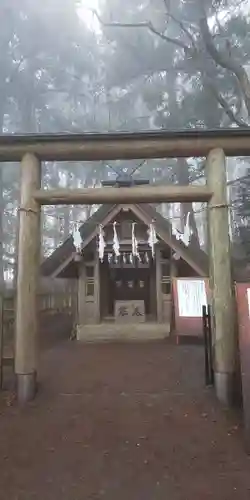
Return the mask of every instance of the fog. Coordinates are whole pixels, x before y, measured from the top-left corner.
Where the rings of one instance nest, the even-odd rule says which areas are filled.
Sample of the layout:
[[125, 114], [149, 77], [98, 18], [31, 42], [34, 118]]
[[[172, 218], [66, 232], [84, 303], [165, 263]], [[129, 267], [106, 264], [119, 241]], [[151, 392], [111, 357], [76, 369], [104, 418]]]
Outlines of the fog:
[[[250, 2], [235, 0], [161, 0], [45, 0], [38, 2], [27, 0], [0, 0], [1, 29], [0, 34], [0, 115], [1, 133], [80, 132], [136, 131], [140, 130], [233, 127], [248, 127], [250, 123]], [[16, 264], [16, 246], [17, 214], [19, 202], [19, 165], [2, 165], [0, 169], [0, 282], [13, 277]], [[244, 249], [239, 258], [249, 259], [250, 239], [248, 227], [250, 204], [247, 173], [249, 166], [248, 159], [234, 159], [227, 164], [229, 181], [244, 176], [244, 181], [229, 186], [232, 227], [232, 236], [236, 255], [243, 242]], [[68, 186], [96, 187], [113, 173], [112, 168], [133, 170], [137, 162], [112, 162], [111, 167], [103, 162], [98, 164], [84, 163], [44, 164], [44, 185], [57, 186], [62, 182]], [[179, 183], [204, 182], [203, 171], [204, 159], [177, 160], [147, 161], [136, 171], [135, 176], [147, 177], [154, 183]], [[43, 254], [47, 255], [67, 237], [78, 220], [82, 220], [97, 207], [52, 207], [45, 210], [43, 221]], [[206, 206], [161, 206], [157, 208], [181, 228], [189, 210], [194, 212], [193, 222], [199, 234], [199, 245], [205, 248], [206, 220]]]

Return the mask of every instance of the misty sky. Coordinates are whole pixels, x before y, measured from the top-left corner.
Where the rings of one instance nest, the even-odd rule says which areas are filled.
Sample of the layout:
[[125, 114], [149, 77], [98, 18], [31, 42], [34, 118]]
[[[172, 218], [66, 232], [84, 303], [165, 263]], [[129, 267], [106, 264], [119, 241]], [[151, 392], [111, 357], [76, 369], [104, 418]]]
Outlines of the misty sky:
[[88, 23], [89, 26], [93, 29], [95, 29], [96, 26], [98, 26], [98, 21], [96, 20], [91, 12], [88, 12], [88, 9], [96, 9], [98, 6], [98, 0], [81, 0], [82, 7], [79, 11], [80, 14], [84, 21]]

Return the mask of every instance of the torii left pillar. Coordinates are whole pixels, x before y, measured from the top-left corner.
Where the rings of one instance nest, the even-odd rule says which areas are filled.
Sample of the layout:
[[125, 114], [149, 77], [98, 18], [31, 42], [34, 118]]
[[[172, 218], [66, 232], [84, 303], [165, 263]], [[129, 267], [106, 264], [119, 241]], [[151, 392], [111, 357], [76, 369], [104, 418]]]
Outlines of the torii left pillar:
[[17, 395], [19, 403], [26, 403], [34, 398], [36, 393], [37, 368], [38, 350], [38, 316], [37, 299], [40, 256], [40, 242], [41, 238], [40, 217], [40, 207], [34, 199], [33, 194], [35, 190], [40, 189], [41, 185], [41, 165], [39, 160], [33, 154], [26, 154], [23, 158], [21, 164], [21, 186], [18, 249], [17, 295], [16, 313], [15, 352], [15, 370], [17, 386]]

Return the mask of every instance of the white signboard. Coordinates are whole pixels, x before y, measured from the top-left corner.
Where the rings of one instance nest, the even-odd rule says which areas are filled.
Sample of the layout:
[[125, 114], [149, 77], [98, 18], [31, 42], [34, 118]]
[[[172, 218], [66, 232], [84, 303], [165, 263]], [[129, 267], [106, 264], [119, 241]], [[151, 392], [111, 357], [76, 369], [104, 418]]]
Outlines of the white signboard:
[[189, 317], [196, 318], [202, 317], [202, 306], [207, 305], [207, 300], [205, 284], [205, 280], [189, 280], [181, 279], [177, 281], [177, 290], [178, 296], [179, 316], [182, 317]]
[[145, 305], [144, 301], [140, 300], [136, 300], [132, 301], [115, 301], [115, 321], [124, 323], [138, 323], [145, 322]]
[[248, 287], [247, 292], [247, 296], [248, 304], [249, 318], [250, 316], [250, 290]]

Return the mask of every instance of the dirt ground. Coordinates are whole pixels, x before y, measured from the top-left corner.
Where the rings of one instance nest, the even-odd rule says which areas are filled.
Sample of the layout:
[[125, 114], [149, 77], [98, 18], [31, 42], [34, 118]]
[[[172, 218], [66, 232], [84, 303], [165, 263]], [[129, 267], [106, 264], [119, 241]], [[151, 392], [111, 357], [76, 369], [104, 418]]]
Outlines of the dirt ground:
[[250, 500], [250, 460], [244, 452], [242, 431], [237, 416], [222, 408], [216, 401], [211, 391], [204, 388], [203, 351], [202, 346], [173, 346], [162, 343], [134, 344], [79, 345], [75, 342], [64, 341], [41, 353], [40, 388], [36, 401], [24, 408], [20, 408], [5, 394], [0, 406], [0, 500], [79, 500], [91, 499], [118, 500], [231, 500], [235, 499]]

